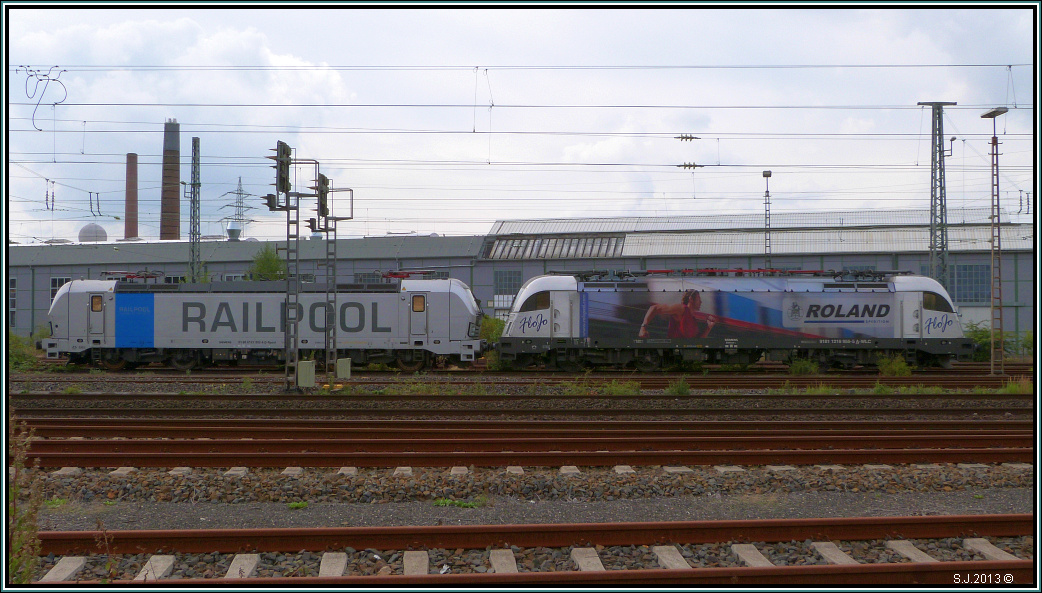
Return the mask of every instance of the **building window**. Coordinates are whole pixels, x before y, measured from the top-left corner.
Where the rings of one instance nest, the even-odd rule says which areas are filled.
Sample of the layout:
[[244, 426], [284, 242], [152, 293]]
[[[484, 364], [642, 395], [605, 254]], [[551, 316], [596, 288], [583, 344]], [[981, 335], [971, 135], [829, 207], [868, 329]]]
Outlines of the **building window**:
[[55, 297], [59, 288], [66, 283], [71, 281], [71, 277], [51, 277], [50, 282], [50, 297], [52, 301]]
[[494, 294], [499, 295], [515, 295], [519, 290], [523, 283], [522, 271], [494, 271]]
[[954, 301], [961, 303], [989, 303], [991, 298], [991, 264], [964, 264], [951, 266], [950, 273], [950, 287]]
[[245, 274], [239, 273], [241, 274], [224, 274], [224, 281], [240, 281], [245, 280]]
[[356, 283], [364, 284], [385, 283], [381, 273], [377, 272], [366, 272], [362, 273], [354, 273], [354, 279]]
[[15, 318], [16, 320], [16, 279], [12, 278], [9, 281], [9, 327], [16, 327]]
[[513, 302], [514, 297], [520, 289], [523, 283], [522, 271], [494, 271], [494, 299], [496, 308], [510, 308]]
[[187, 277], [183, 276], [164, 276], [164, 284], [178, 284], [185, 283]]

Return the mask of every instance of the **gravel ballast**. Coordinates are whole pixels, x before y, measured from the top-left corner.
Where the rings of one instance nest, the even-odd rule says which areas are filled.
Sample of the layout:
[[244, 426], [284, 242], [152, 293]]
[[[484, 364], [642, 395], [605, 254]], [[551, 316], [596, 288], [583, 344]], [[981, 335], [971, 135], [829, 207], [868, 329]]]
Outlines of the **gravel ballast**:
[[[637, 468], [634, 474], [617, 475], [609, 468], [583, 468], [580, 476], [562, 476], [556, 468], [527, 468], [520, 477], [496, 468], [473, 468], [466, 476], [450, 476], [444, 468], [414, 468], [412, 477], [394, 476], [389, 468], [360, 468], [355, 476], [338, 475], [335, 468], [306, 468], [301, 478], [290, 478], [273, 469], [255, 469], [242, 478], [225, 477], [222, 469], [197, 469], [185, 476], [174, 476], [163, 470], [140, 470], [118, 479], [102, 469], [87, 469], [72, 477], [47, 474], [43, 481], [46, 504], [40, 515], [41, 529], [50, 530], [132, 529], [160, 529], [543, 523], [749, 519], [848, 516], [891, 516], [1024, 513], [1034, 512], [1033, 467], [992, 465], [969, 469], [943, 464], [929, 470], [903, 465], [884, 472], [852, 466], [840, 471], [809, 466], [778, 473], [759, 468], [721, 474], [709, 466], [678, 474], [668, 474], [658, 467]], [[291, 508], [290, 503], [306, 502], [306, 508]], [[444, 502], [473, 503], [465, 508]]]

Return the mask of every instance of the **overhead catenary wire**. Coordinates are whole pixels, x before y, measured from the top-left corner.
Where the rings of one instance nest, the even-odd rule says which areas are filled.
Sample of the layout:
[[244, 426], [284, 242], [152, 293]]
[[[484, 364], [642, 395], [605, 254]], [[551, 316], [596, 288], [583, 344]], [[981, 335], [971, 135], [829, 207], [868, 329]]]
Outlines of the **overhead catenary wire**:
[[[713, 65], [615, 66], [518, 66], [457, 67], [461, 72], [473, 69], [475, 78], [474, 101], [469, 104], [465, 103], [465, 94], [461, 103], [450, 102], [396, 101], [393, 95], [390, 102], [372, 101], [361, 104], [343, 103], [291, 103], [269, 105], [273, 107], [366, 107], [371, 109], [411, 107], [434, 109], [440, 114], [443, 107], [476, 110], [478, 106], [478, 79], [484, 71], [488, 88], [489, 130], [476, 129], [476, 116], [471, 130], [461, 129], [424, 129], [422, 124], [415, 129], [394, 129], [390, 126], [380, 127], [355, 127], [197, 123], [188, 125], [207, 134], [281, 134], [350, 135], [355, 136], [369, 134], [384, 136], [394, 135], [413, 136], [425, 135], [486, 134], [488, 138], [488, 157], [483, 159], [475, 153], [464, 153], [463, 156], [474, 156], [479, 158], [444, 160], [419, 158], [407, 158], [411, 153], [398, 151], [397, 158], [379, 158], [379, 154], [366, 154], [374, 158], [340, 158], [348, 155], [341, 153], [330, 159], [327, 155], [314, 155], [332, 170], [349, 174], [368, 169], [377, 174], [370, 180], [379, 181], [380, 175], [400, 171], [422, 174], [426, 172], [463, 172], [484, 171], [512, 173], [551, 172], [565, 172], [578, 178], [609, 173], [640, 173], [657, 179], [676, 163], [638, 162], [643, 159], [625, 159], [597, 158], [584, 159], [590, 162], [567, 162], [553, 158], [547, 159], [502, 158], [498, 161], [492, 159], [492, 135], [499, 137], [514, 135], [520, 137], [605, 138], [664, 139], [675, 135], [677, 131], [651, 132], [629, 132], [555, 129], [553, 124], [542, 126], [549, 129], [503, 129], [501, 122], [507, 118], [496, 117], [498, 130], [491, 130], [492, 106], [505, 109], [511, 107], [521, 110], [546, 110], [609, 109], [622, 110], [645, 109], [670, 109], [685, 110], [714, 108], [734, 110], [739, 109], [821, 109], [834, 110], [849, 109], [878, 111], [892, 108], [901, 110], [916, 109], [918, 106], [870, 104], [805, 105], [802, 99], [792, 102], [783, 100], [777, 105], [700, 105], [698, 101], [677, 105], [661, 104], [669, 101], [648, 101], [648, 106], [623, 99], [616, 104], [587, 105], [578, 103], [556, 105], [553, 101], [542, 104], [518, 100], [516, 105], [494, 103], [488, 71], [523, 70], [557, 70], [561, 71], [604, 70], [634, 71], [661, 70], [666, 71], [718, 69], [730, 68], [745, 70], [760, 68], [771, 70], [846, 68], [875, 69], [895, 68], [910, 69], [943, 68], [1002, 68], [1014, 74], [1010, 64], [872, 64], [734, 65], [721, 64]], [[123, 154], [91, 154], [85, 149], [88, 120], [91, 134], [156, 134], [155, 122], [115, 121], [111, 118], [102, 118], [106, 122], [96, 122], [83, 116], [61, 121], [55, 116], [52, 120], [52, 126], [63, 125], [63, 129], [51, 130], [56, 137], [66, 134], [79, 134], [80, 154], [52, 152], [29, 152], [9, 153], [9, 163], [41, 167], [59, 159], [63, 168], [56, 176], [53, 168], [46, 169], [48, 176], [67, 185], [94, 185], [102, 176], [97, 179], [85, 178], [80, 168], [92, 167], [96, 170], [106, 171], [106, 165], [115, 166], [122, 165]], [[399, 209], [412, 207], [420, 202], [415, 196], [403, 195], [412, 192], [427, 192], [450, 204], [454, 203], [471, 204], [483, 199], [494, 205], [504, 203], [502, 199], [517, 199], [526, 204], [551, 202], [558, 193], [587, 204], [602, 199], [628, 200], [641, 197], [644, 192], [627, 188], [597, 192], [563, 189], [561, 180], [538, 189], [520, 188], [512, 189], [491, 187], [504, 195], [494, 197], [466, 196], [451, 196], [456, 193], [478, 194], [489, 190], [486, 186], [462, 187], [449, 184], [442, 187], [387, 183], [373, 183], [353, 184], [358, 188], [380, 192], [381, 209], [385, 203]], [[923, 134], [907, 133], [841, 133], [826, 131], [814, 132], [813, 128], [795, 133], [766, 130], [758, 131], [738, 131], [710, 133], [700, 130], [688, 130], [710, 139], [733, 141], [769, 142], [776, 141], [791, 142], [820, 140], [853, 141], [920, 141]], [[878, 162], [863, 162], [851, 164], [831, 163], [821, 159], [809, 159], [801, 163], [795, 161], [786, 166], [790, 172], [811, 173], [818, 176], [831, 175], [870, 175], [925, 170], [917, 164], [910, 166], [898, 158], [891, 162], [881, 158]], [[223, 71], [227, 72], [267, 70], [272, 72], [358, 70], [379, 71], [414, 70], [425, 71], [450, 70], [454, 67], [393, 67], [312, 66], [270, 67], [184, 66], [145, 66], [128, 68], [112, 64], [110, 71], [154, 70], [158, 72], [185, 71]], [[738, 204], [745, 203], [745, 198], [740, 191], [730, 192], [714, 191], [711, 185], [703, 189], [703, 172], [710, 181], [730, 176], [739, 180], [748, 169], [757, 170], [764, 167], [778, 169], [779, 164], [741, 163], [728, 163], [726, 157], [723, 163], [714, 166], [714, 172], [700, 171], [699, 180], [699, 199], [712, 199], [729, 195]], [[822, 191], [816, 197], [807, 192], [777, 192], [778, 199], [817, 200], [824, 203], [839, 196], [855, 197], [860, 194], [887, 201], [917, 193], [913, 186], [903, 191], [859, 191], [855, 188], [848, 191]], [[256, 157], [224, 156], [216, 155], [203, 164], [208, 167], [241, 168], [248, 174], [262, 171], [271, 165]], [[79, 103], [84, 106], [97, 105], [140, 106], [146, 109], [179, 106], [204, 108], [208, 107], [270, 106], [266, 103], [161, 103], [142, 102], [138, 103]], [[9, 133], [20, 138], [31, 131], [28, 118], [10, 118]], [[1025, 185], [1031, 182], [1024, 176], [1032, 171], [1030, 166], [1003, 168], [1003, 175], [1013, 175]], [[665, 192], [659, 186], [654, 189], [655, 200], [661, 195], [670, 203], [678, 194], [667, 185]], [[104, 72], [105, 65], [93, 65], [77, 70], [78, 66], [64, 66], [65, 70], [71, 72]], [[1033, 134], [1005, 135], [1004, 140], [1020, 142], [1033, 141]], [[104, 192], [107, 207], [123, 192], [120, 188]], [[246, 186], [258, 188], [271, 184], [260, 180], [265, 175], [257, 174]], [[984, 167], [962, 167], [962, 171], [970, 174], [985, 170]], [[994, 105], [977, 106], [963, 103], [959, 109], [973, 110]], [[986, 138], [991, 135], [982, 133], [959, 136]], [[1031, 111], [1034, 107], [1030, 105], [1020, 105], [1018, 109]], [[210, 187], [225, 189], [228, 185], [214, 184]], [[150, 156], [144, 155], [142, 165], [146, 165]], [[377, 111], [366, 111], [364, 115], [377, 115]], [[978, 184], [970, 179], [972, 192]], [[142, 204], [155, 203], [147, 199], [142, 199]], [[1031, 64], [1016, 64], [1017, 69]], [[138, 124], [149, 129], [135, 129]], [[684, 192], [685, 197], [691, 197], [689, 190]], [[77, 105], [66, 102], [62, 107]], [[613, 179], [617, 185], [625, 182]], [[73, 175], [62, 176], [65, 171]], [[99, 208], [102, 192], [99, 192]], [[460, 219], [463, 223], [473, 221]], [[78, 191], [89, 192], [77, 187]], [[632, 116], [627, 112], [624, 117]]]
[[[498, 104], [499, 109], [667, 109], [690, 110], [771, 110], [775, 109], [788, 110], [914, 110], [920, 107], [913, 105], [746, 105], [724, 104], [717, 105], [643, 104]], [[425, 108], [474, 109], [474, 103], [255, 103], [220, 103], [148, 102], [142, 103], [120, 102], [66, 102], [61, 105], [68, 107], [177, 107], [236, 108], [249, 107], [282, 108]], [[983, 104], [968, 104], [948, 107], [954, 110], [975, 110], [992, 106]], [[26, 106], [34, 103], [20, 102], [9, 102], [10, 105]], [[1033, 105], [1010, 109], [1033, 109]]]
[[[935, 63], [917, 64], [887, 63], [883, 64], [674, 64], [640, 65], [488, 65], [481, 66], [445, 65], [440, 66], [426, 65], [221, 65], [128, 65], [76, 64], [62, 66], [68, 71], [98, 72], [117, 71], [308, 71], [316, 70], [347, 71], [469, 71], [482, 68], [494, 70], [541, 70], [554, 71], [558, 70], [595, 71], [616, 70], [620, 71], [663, 70], [708, 70], [731, 69], [744, 70], [755, 69], [778, 70], [805, 69], [873, 69], [994, 68], [1008, 69], [1035, 66], [1031, 63]], [[20, 68], [34, 67], [45, 68], [50, 65], [30, 66]]]

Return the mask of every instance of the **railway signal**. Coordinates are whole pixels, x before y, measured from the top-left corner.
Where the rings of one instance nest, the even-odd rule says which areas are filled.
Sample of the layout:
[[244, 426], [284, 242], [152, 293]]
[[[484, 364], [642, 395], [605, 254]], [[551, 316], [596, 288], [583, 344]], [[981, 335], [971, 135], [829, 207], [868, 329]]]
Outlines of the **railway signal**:
[[318, 184], [316, 188], [318, 196], [318, 212], [321, 217], [329, 217], [328, 196], [330, 189], [330, 181], [324, 174], [318, 174]]
[[288, 193], [291, 189], [291, 185], [289, 179], [289, 171], [292, 158], [292, 149], [284, 141], [278, 141], [275, 151], [277, 155], [266, 157], [276, 161], [276, 193]]

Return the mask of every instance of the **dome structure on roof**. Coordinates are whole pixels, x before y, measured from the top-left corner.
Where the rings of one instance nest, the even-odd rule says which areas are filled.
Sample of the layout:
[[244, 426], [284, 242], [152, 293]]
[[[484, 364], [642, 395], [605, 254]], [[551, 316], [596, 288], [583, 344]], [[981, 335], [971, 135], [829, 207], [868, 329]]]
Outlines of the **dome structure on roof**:
[[80, 242], [98, 242], [107, 240], [107, 234], [103, 227], [94, 223], [89, 223], [80, 230], [78, 237]]

